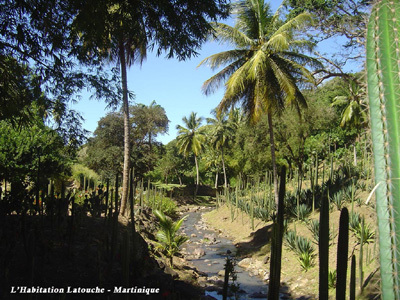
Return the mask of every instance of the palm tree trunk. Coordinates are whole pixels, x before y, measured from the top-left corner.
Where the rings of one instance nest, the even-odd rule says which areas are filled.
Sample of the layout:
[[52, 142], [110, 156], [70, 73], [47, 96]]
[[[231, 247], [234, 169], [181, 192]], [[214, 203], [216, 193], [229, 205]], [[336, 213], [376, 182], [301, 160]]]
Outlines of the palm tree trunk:
[[194, 158], [195, 156], [196, 173], [196, 185], [195, 196], [197, 195], [199, 184], [199, 169], [198, 164], [197, 157], [195, 154]]
[[273, 169], [274, 192], [276, 208], [278, 208], [279, 197], [278, 184], [278, 179], [276, 161], [275, 151], [274, 136], [273, 131], [272, 116], [271, 112], [268, 112], [268, 121], [269, 129], [270, 141], [271, 153], [271, 157]]
[[119, 55], [121, 70], [122, 91], [123, 95], [123, 106], [124, 128], [124, 153], [123, 174], [122, 193], [120, 214], [124, 216], [128, 196], [129, 176], [130, 149], [130, 143], [129, 139], [130, 135], [129, 116], [129, 105], [128, 98], [127, 79], [127, 75], [125, 55], [125, 50], [123, 44], [124, 43], [120, 43], [119, 50]]
[[221, 149], [222, 167], [223, 166], [224, 182], [224, 187], [227, 188], [227, 180], [226, 171], [224, 159], [223, 149]]

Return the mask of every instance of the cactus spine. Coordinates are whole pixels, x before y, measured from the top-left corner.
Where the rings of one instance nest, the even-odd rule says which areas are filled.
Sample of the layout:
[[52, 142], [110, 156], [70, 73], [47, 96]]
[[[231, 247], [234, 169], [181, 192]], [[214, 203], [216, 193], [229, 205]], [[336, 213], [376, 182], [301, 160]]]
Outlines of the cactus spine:
[[384, 0], [374, 5], [368, 25], [367, 42], [367, 58], [368, 88], [371, 122], [371, 128], [375, 166], [375, 181], [378, 186], [375, 193], [378, 221], [380, 252], [382, 299], [400, 299], [399, 267], [400, 261], [399, 253], [400, 217], [400, 204], [398, 200], [400, 196], [400, 131], [400, 104], [399, 99], [400, 77], [400, 40], [400, 2], [391, 0]]

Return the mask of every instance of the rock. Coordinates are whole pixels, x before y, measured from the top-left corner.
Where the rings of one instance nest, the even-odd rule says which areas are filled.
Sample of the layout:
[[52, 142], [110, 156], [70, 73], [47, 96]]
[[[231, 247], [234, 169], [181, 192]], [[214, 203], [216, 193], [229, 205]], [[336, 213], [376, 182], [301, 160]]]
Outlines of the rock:
[[218, 272], [218, 276], [223, 277], [225, 276], [225, 270], [221, 270]]
[[265, 281], [269, 281], [270, 277], [270, 274], [269, 273], [265, 273], [263, 277], [264, 282]]
[[221, 280], [217, 277], [219, 276], [212, 276], [208, 278], [208, 282], [212, 282], [210, 283]]
[[258, 276], [259, 275], [258, 270], [255, 270], [253, 269], [249, 271], [249, 274], [252, 278], [254, 276]]
[[218, 292], [222, 290], [218, 287], [216, 286], [207, 286], [205, 290], [208, 291], [213, 292], [211, 291], [216, 291]]
[[177, 279], [179, 276], [179, 274], [168, 266], [165, 266], [164, 273], [168, 274], [172, 276], [172, 278]]
[[193, 256], [196, 258], [199, 258], [205, 255], [205, 251], [204, 250], [200, 248], [196, 248], [193, 252]]
[[209, 242], [210, 243], [214, 243], [216, 240], [216, 238], [214, 234], [205, 234], [204, 237], [205, 240], [206, 238]]
[[192, 232], [191, 237], [197, 237], [197, 235], [193, 233]]
[[263, 268], [264, 263], [261, 261], [257, 260], [253, 260], [253, 264], [254, 268], [261, 269]]
[[245, 268], [245, 269], [249, 267], [252, 262], [252, 259], [250, 258], [245, 258], [239, 262], [238, 263], [237, 265], [240, 267]]

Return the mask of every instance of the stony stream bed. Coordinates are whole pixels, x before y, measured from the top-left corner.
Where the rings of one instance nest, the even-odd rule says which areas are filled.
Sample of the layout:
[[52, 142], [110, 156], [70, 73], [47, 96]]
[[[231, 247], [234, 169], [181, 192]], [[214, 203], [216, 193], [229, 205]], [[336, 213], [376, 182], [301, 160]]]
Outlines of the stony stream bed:
[[[202, 220], [202, 213], [209, 211], [206, 209], [201, 209], [183, 213], [188, 216], [182, 226], [182, 232], [191, 238], [183, 247], [182, 252], [187, 260], [191, 261], [198, 270], [207, 274], [207, 280], [204, 284], [206, 287], [206, 294], [217, 299], [222, 299], [221, 293], [224, 275], [224, 266], [228, 255], [235, 260], [236, 248], [232, 241], [228, 238], [208, 227], [206, 223]], [[255, 299], [266, 298], [267, 292], [267, 283], [257, 276], [251, 274], [241, 267], [239, 262], [235, 267], [237, 277], [236, 284], [239, 284], [239, 291], [236, 298], [233, 295], [231, 299]]]

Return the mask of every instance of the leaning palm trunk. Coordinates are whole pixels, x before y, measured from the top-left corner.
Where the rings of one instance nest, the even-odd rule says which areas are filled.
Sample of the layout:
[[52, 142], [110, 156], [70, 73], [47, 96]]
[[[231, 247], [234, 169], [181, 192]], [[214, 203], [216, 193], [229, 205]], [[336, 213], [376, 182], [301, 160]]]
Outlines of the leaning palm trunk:
[[125, 212], [128, 195], [129, 168], [130, 152], [130, 145], [129, 138], [130, 134], [129, 117], [129, 105], [128, 98], [127, 79], [127, 75], [125, 55], [125, 50], [122, 42], [120, 45], [119, 54], [121, 69], [122, 90], [123, 96], [123, 104], [124, 126], [124, 156], [123, 171], [122, 194], [120, 212], [123, 216]]

